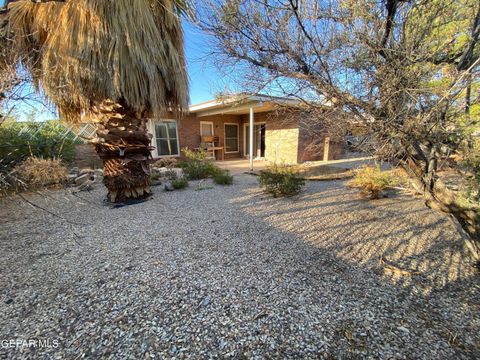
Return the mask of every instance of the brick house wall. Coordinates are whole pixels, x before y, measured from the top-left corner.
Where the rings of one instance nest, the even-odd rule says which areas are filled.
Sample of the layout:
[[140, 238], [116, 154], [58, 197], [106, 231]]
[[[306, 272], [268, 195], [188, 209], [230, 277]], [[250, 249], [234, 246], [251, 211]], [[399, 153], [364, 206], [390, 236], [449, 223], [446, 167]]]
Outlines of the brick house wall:
[[302, 163], [306, 161], [316, 161], [323, 160], [324, 158], [325, 141], [327, 137], [330, 137], [330, 141], [328, 155], [328, 160], [336, 160], [341, 158], [345, 152], [345, 146], [343, 142], [330, 136], [328, 130], [317, 118], [315, 121], [308, 121], [308, 119], [303, 118], [300, 114], [299, 127], [299, 145], [297, 161], [298, 163]]
[[101, 159], [99, 158], [94, 149], [93, 145], [89, 144], [79, 144], [75, 146], [75, 155], [74, 159], [75, 165], [81, 169], [86, 168], [90, 168], [94, 169], [99, 168], [103, 168], [103, 164]]
[[[225, 153], [225, 159], [239, 158], [243, 157], [243, 125], [242, 116], [240, 115], [224, 114], [226, 115], [216, 115], [200, 117], [195, 118], [195, 122], [191, 123], [188, 129], [182, 131], [182, 135], [179, 135], [181, 144], [182, 144], [182, 136], [184, 139], [184, 143], [189, 144], [188, 147], [194, 148], [199, 146], [201, 138], [200, 131], [200, 122], [212, 122], [214, 129], [214, 135], [219, 136], [220, 142], [220, 146], [225, 146], [225, 124], [234, 124], [238, 125], [239, 132], [238, 137], [239, 152]], [[193, 146], [189, 145], [191, 144], [196, 144]]]
[[[329, 134], [318, 119], [314, 122], [310, 121], [301, 113], [295, 114], [290, 112], [288, 115], [281, 111], [254, 113], [254, 123], [265, 123], [265, 159], [272, 162], [291, 164], [308, 161], [323, 160], [324, 141]], [[214, 129], [214, 134], [220, 138], [220, 146], [225, 146], [225, 123], [237, 124], [239, 131], [239, 152], [225, 153], [225, 159], [245, 158], [245, 125], [249, 125], [249, 114], [239, 115], [235, 114], [215, 115], [198, 117], [193, 114], [177, 120], [178, 137], [180, 150], [186, 147], [191, 149], [198, 148], [201, 142], [200, 127], [200, 122], [212, 122]], [[339, 159], [344, 153], [344, 143], [331, 140], [329, 150], [329, 160]], [[176, 119], [172, 114], [167, 114], [159, 119]], [[154, 138], [151, 145], [156, 146]], [[151, 125], [149, 129], [153, 133]]]
[[[300, 112], [295, 113], [282, 111], [271, 111], [262, 113], [254, 114], [254, 122], [265, 122], [266, 126], [266, 152], [265, 156], [266, 160], [279, 163], [285, 163], [289, 164], [300, 163], [307, 161], [314, 161], [323, 160], [325, 139], [329, 136], [328, 131], [319, 119], [312, 121], [304, 114]], [[343, 141], [331, 138], [330, 143], [328, 160], [334, 160], [339, 159], [345, 154], [345, 149]], [[249, 122], [248, 114], [243, 120]]]
[[[239, 158], [243, 157], [243, 124], [241, 115], [232, 115], [226, 114], [224, 115], [216, 115], [201, 117], [197, 117], [194, 115], [189, 115], [180, 119], [176, 119], [178, 135], [178, 141], [180, 150], [186, 147], [193, 149], [198, 148], [201, 142], [200, 127], [200, 122], [213, 122], [214, 136], [219, 136], [220, 140], [220, 146], [225, 146], [224, 142], [225, 136], [225, 129], [224, 125], [227, 123], [239, 125], [239, 152], [225, 153], [225, 159]], [[176, 120], [173, 114], [170, 113], [160, 117], [158, 119], [172, 120]], [[154, 129], [153, 125], [149, 125], [149, 130], [153, 135]], [[155, 138], [152, 138], [152, 146], [156, 147]], [[180, 158], [183, 158], [183, 154], [180, 154]], [[217, 151], [217, 158], [219, 155]]]

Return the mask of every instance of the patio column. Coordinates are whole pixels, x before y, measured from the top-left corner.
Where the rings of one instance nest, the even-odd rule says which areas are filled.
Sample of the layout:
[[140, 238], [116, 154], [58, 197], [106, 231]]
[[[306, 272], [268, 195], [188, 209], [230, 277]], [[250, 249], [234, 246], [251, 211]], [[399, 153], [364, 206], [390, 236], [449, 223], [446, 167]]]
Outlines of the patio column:
[[249, 151], [250, 169], [251, 174], [253, 171], [253, 150], [254, 130], [254, 116], [253, 107], [250, 108], [249, 135]]

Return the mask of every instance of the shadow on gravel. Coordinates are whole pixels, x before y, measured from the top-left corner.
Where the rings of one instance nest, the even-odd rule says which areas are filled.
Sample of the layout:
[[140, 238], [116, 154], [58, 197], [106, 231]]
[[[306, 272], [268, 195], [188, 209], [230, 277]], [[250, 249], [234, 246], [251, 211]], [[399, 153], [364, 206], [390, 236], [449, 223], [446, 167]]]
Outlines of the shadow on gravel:
[[233, 358], [302, 358], [462, 359], [479, 358], [480, 308], [478, 293], [478, 275], [463, 259], [464, 255], [458, 234], [448, 218], [426, 208], [421, 201], [404, 196], [368, 202], [359, 198], [354, 190], [346, 189], [341, 182], [309, 183], [304, 193], [294, 198], [273, 199], [260, 192], [255, 181], [245, 175], [230, 187], [217, 187], [204, 191], [156, 192], [151, 201], [112, 210], [102, 204], [103, 190], [75, 196], [59, 192], [31, 199], [57, 216], [42, 213], [17, 199], [0, 205], [9, 211], [0, 215], [0, 264], [2, 284], [0, 303], [0, 339], [37, 336], [58, 339], [61, 345], [58, 349], [29, 350], [24, 353], [0, 349], [0, 358], [84, 358]]
[[242, 207], [244, 211], [261, 220], [278, 231], [289, 234], [291, 239], [314, 247], [307, 252], [313, 254], [304, 258], [306, 272], [311, 276], [321, 276], [326, 263], [315, 260], [315, 251], [320, 251], [319, 259], [329, 255], [333, 262], [352, 274], [353, 279], [358, 278], [357, 271], [377, 282], [379, 286], [387, 288], [401, 300], [416, 298], [409, 306], [426, 328], [433, 331], [442, 338], [456, 351], [463, 356], [476, 358], [480, 356], [478, 319], [480, 315], [480, 276], [472, 264], [454, 225], [447, 216], [427, 208], [422, 200], [404, 195], [392, 194], [387, 198], [370, 201], [361, 198], [354, 190], [346, 188], [341, 182], [310, 183], [304, 193], [293, 198], [273, 199], [257, 190], [248, 190], [232, 201]]

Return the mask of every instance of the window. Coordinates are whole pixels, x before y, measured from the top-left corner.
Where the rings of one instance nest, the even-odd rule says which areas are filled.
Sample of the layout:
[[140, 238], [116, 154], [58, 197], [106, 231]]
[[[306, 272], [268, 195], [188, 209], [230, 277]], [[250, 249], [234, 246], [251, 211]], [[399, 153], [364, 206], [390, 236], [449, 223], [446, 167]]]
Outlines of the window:
[[155, 122], [155, 132], [157, 151], [158, 156], [178, 156], [179, 154], [178, 136], [177, 131], [177, 125], [176, 121], [163, 121]]
[[200, 124], [200, 135], [203, 136], [213, 136], [214, 134], [213, 126], [213, 122], [205, 122], [201, 121]]
[[239, 150], [239, 144], [238, 140], [239, 136], [238, 137], [239, 132], [239, 128], [238, 124], [225, 124], [225, 152], [238, 152]]

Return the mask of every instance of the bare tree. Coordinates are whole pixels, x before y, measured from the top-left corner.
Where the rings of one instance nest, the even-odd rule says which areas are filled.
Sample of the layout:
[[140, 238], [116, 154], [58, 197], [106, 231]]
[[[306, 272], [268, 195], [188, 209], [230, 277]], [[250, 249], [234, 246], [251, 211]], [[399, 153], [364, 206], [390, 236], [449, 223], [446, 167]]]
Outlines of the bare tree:
[[[473, 124], [468, 118], [468, 105], [478, 101], [478, 95], [465, 90], [478, 83], [479, 62], [480, 6], [478, 0], [449, 0], [438, 2], [419, 0], [325, 0], [202, 0], [197, 7], [197, 26], [212, 35], [212, 49], [217, 58], [242, 70], [250, 87], [273, 90], [299, 99], [314, 112], [326, 103], [348, 115], [342, 118], [352, 119], [368, 128], [378, 155], [405, 168], [425, 195], [429, 205], [454, 215], [475, 242], [468, 241], [473, 254], [480, 260], [480, 219], [478, 211], [459, 203], [438, 178], [437, 173], [439, 162], [447, 153], [456, 150], [465, 138], [458, 123]], [[338, 126], [342, 117], [334, 119]]]

